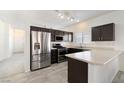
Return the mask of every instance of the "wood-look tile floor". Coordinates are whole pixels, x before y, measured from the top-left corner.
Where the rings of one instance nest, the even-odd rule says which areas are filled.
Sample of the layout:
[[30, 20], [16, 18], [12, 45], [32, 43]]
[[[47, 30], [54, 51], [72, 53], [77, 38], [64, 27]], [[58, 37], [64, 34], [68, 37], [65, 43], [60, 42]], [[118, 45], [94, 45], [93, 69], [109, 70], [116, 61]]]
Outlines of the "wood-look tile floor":
[[[3, 70], [3, 68], [0, 68], [1, 71], [3, 71], [3, 72], [1, 72], [0, 71], [0, 75], [2, 75], [5, 77], [0, 77], [0, 82], [3, 83], [67, 83], [67, 62], [65, 62], [61, 63], [52, 65], [49, 67], [39, 70], [32, 72], [24, 72], [26, 73], [22, 72], [24, 73], [13, 74], [14, 72], [12, 71], [15, 71], [15, 68], [12, 68], [12, 70], [7, 72], [10, 74], [8, 74], [9, 76], [4, 75], [6, 76], [3, 75], [6, 74], [7, 71], [5, 70], [4, 72]], [[113, 83], [124, 83], [124, 72], [120, 71], [119, 71], [114, 79], [113, 78]], [[17, 57], [17, 54], [16, 57], [14, 55], [14, 58], [17, 58], [17, 59], [21, 57]], [[12, 61], [17, 62], [16, 60], [12, 58]], [[9, 62], [8, 66], [11, 64], [12, 66], [11, 60], [10, 63]], [[22, 67], [18, 68], [21, 69], [22, 69]], [[1, 67], [3, 66], [5, 65], [1, 65]], [[8, 67], [3, 67], [5, 68], [4, 69], [6, 68]], [[23, 62], [19, 63], [21, 64]], [[10, 71], [11, 73], [11, 74], [9, 73]], [[8, 62], [7, 60], [6, 62]], [[4, 64], [6, 64], [5, 62]], [[21, 66], [23, 65], [21, 65], [19, 65]], [[13, 65], [12, 67], [14, 67]], [[20, 71], [22, 70], [18, 70]], [[19, 71], [16, 72], [17, 73]], [[16, 66], [17, 68], [17, 65]]]
[[14, 54], [10, 57], [4, 60], [0, 61], [0, 78], [3, 77], [3, 78], [6, 77], [20, 73], [25, 72], [24, 65], [25, 60], [24, 57], [24, 53], [17, 53], [15, 54]]
[[14, 75], [4, 78], [6, 77], [3, 78], [0, 78], [0, 82], [3, 83], [66, 83], [67, 81], [67, 62], [62, 62], [64, 63], [55, 64], [49, 67], [39, 70], [31, 72], [27, 72]]

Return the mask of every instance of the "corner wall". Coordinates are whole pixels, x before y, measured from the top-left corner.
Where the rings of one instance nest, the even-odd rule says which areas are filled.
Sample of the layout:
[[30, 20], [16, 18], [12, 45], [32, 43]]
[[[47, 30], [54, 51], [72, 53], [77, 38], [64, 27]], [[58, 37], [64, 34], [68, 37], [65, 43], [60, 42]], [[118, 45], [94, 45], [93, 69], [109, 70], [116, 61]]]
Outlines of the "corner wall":
[[9, 42], [10, 37], [9, 32], [9, 25], [0, 20], [0, 61], [1, 61], [11, 56], [12, 54], [10, 50], [10, 42], [9, 44], [10, 40]]

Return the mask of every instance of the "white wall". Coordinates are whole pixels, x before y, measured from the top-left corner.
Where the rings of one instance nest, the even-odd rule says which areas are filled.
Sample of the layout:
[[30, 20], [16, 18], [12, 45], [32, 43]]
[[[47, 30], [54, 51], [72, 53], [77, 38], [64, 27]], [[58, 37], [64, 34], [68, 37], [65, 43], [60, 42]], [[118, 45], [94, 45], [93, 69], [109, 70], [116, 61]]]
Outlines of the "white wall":
[[[124, 11], [116, 11], [109, 13], [95, 18], [82, 22], [81, 22], [78, 24], [72, 25], [68, 27], [65, 28], [65, 30], [71, 31], [75, 33], [80, 32], [88, 33], [90, 39], [91, 37], [91, 27], [92, 27], [105, 24], [110, 23], [115, 23], [115, 41], [111, 42], [92, 42], [88, 44], [85, 45], [87, 45], [99, 47], [102, 46], [109, 47], [113, 47], [113, 46], [120, 49], [124, 50]], [[123, 53], [120, 57], [120, 70], [123, 70], [124, 72], [124, 55]]]
[[10, 49], [9, 40], [9, 25], [0, 20], [0, 61], [5, 60], [3, 59], [7, 58], [11, 56], [11, 51], [8, 49]]
[[16, 53], [24, 53], [24, 41], [25, 31], [23, 30], [18, 29], [14, 29], [13, 32], [13, 39], [14, 37], [13, 42], [14, 40], [13, 45], [13, 52]]
[[10, 24], [0, 20], [0, 61], [1, 61], [8, 58], [12, 56], [13, 53], [17, 53], [22, 52], [24, 53], [24, 39], [25, 31], [13, 28]]
[[[14, 33], [13, 34], [13, 30], [18, 29], [25, 31], [24, 42], [25, 40], [24, 45], [24, 51], [25, 49], [24, 53], [25, 57], [24, 55], [25, 59], [24, 65], [25, 67], [25, 71], [30, 71], [30, 31], [29, 33], [30, 29], [30, 25], [31, 25], [30, 23], [26, 23], [25, 20], [19, 19], [18, 19], [16, 14], [11, 14], [10, 12], [12, 11], [0, 11], [0, 60], [6, 59], [7, 57], [12, 55], [13, 47], [12, 43], [13, 40], [10, 36], [9, 38], [9, 34], [11, 34], [12, 37]], [[10, 52], [9, 54], [8, 51], [10, 51]], [[8, 43], [11, 42], [11, 44]], [[6, 28], [5, 26], [6, 23]], [[9, 31], [10, 29], [10, 32]], [[10, 47], [10, 50], [9, 49]]]
[[100, 65], [88, 64], [88, 83], [112, 83], [112, 81], [116, 75], [118, 73], [119, 69], [118, 57], [115, 58], [108, 63], [104, 65]]

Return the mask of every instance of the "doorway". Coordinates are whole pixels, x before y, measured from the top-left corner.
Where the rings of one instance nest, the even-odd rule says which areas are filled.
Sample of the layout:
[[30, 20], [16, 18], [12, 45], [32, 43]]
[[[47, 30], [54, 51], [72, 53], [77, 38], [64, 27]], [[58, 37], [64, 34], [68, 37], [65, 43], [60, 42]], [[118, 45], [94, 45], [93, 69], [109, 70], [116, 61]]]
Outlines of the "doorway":
[[1, 46], [0, 46], [2, 53], [0, 55], [0, 78], [8, 77], [13, 75], [17, 75], [16, 74], [25, 72], [24, 65], [25, 60], [24, 55], [24, 45], [25, 39], [24, 41], [25, 37], [25, 31], [21, 29], [14, 28], [11, 26], [3, 22], [1, 22], [0, 31], [1, 34], [0, 43]]

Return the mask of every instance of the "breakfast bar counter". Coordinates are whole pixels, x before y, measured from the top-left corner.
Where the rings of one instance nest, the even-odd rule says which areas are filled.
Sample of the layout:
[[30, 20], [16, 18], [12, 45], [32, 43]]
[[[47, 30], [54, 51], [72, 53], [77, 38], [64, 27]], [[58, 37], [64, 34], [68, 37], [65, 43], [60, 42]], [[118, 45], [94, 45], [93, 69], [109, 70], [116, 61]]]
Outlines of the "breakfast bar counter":
[[68, 54], [66, 55], [68, 60], [68, 82], [73, 83], [108, 83], [112, 82], [113, 79], [117, 73], [119, 69], [119, 66], [118, 57], [122, 52], [122, 51], [111, 49], [92, 49], [89, 51], [80, 52], [76, 53]]

